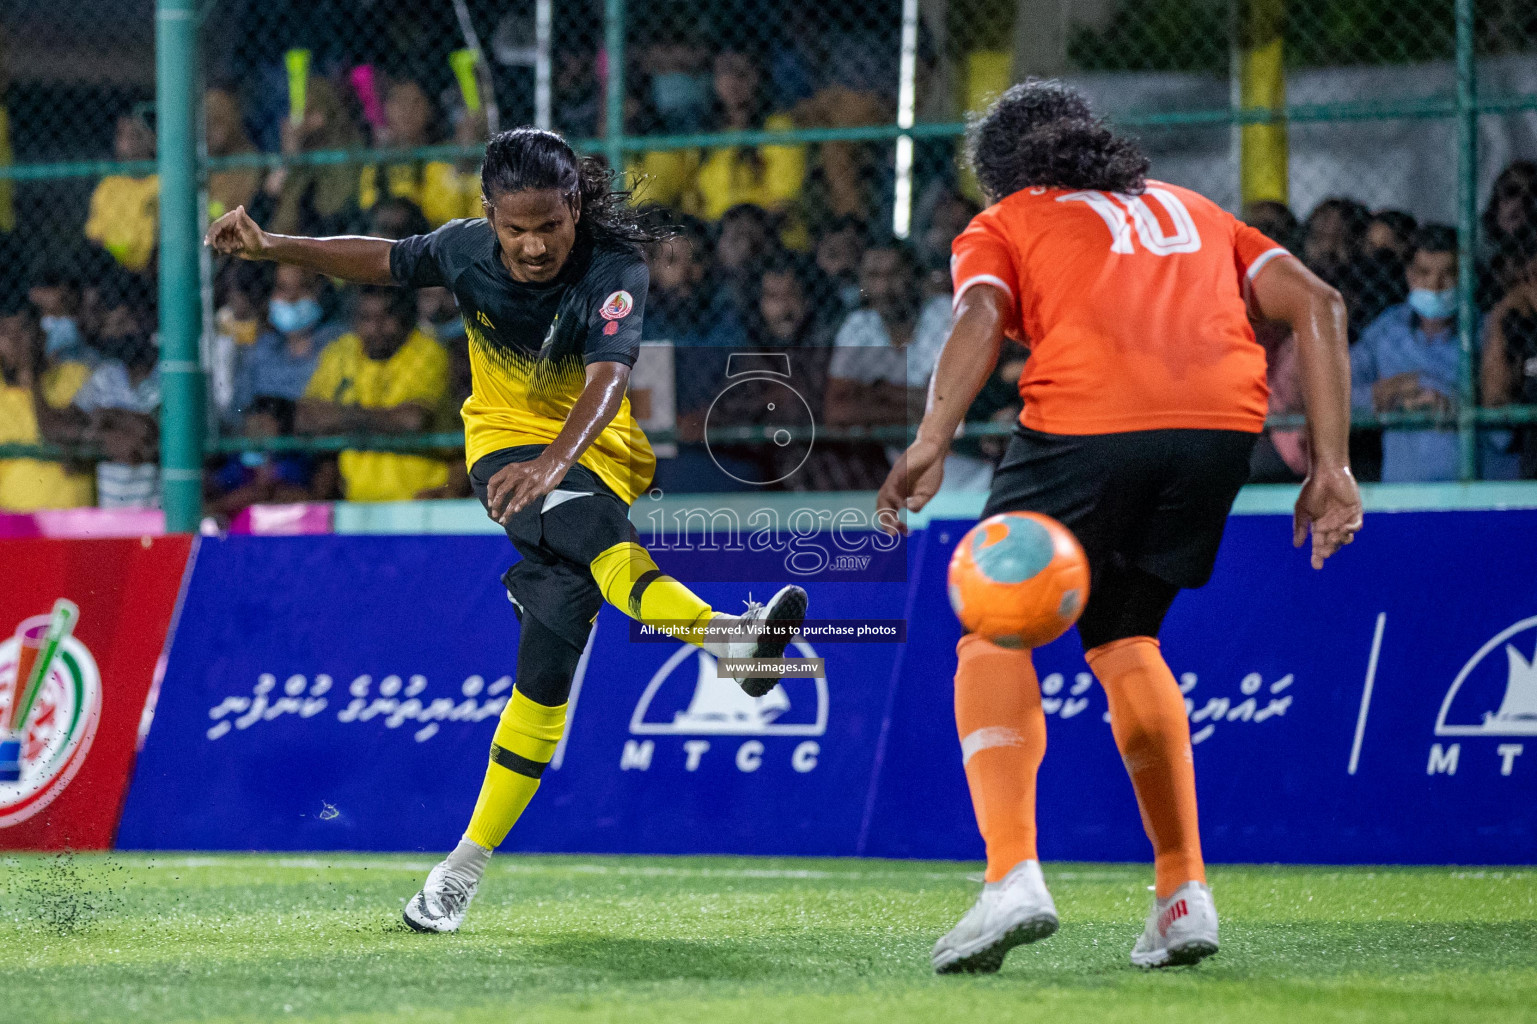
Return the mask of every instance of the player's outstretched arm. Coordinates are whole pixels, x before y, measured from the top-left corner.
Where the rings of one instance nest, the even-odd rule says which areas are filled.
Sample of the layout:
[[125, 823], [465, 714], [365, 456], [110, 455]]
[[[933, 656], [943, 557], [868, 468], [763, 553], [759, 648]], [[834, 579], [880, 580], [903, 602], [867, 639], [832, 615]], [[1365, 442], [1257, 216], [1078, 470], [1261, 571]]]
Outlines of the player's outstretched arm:
[[563, 429], [538, 457], [526, 462], [508, 464], [493, 475], [488, 482], [487, 504], [490, 517], [503, 526], [520, 510], [555, 489], [566, 473], [616, 415], [623, 401], [631, 370], [629, 364], [603, 359], [586, 365], [586, 385], [566, 418]]
[[962, 295], [954, 323], [930, 383], [928, 404], [915, 440], [891, 470], [877, 497], [877, 524], [886, 534], [907, 533], [899, 511], [920, 511], [934, 495], [942, 484], [944, 460], [966, 413], [995, 369], [1003, 341], [1005, 317], [1010, 307], [1009, 296], [991, 285], [976, 285]]
[[220, 253], [250, 260], [268, 260], [305, 267], [329, 276], [363, 284], [388, 285], [393, 283], [390, 267], [390, 251], [394, 243], [386, 239], [352, 236], [313, 238], [272, 234], [261, 229], [241, 205], [211, 223], [204, 243]]
[[1340, 294], [1293, 258], [1272, 260], [1252, 282], [1251, 301], [1257, 316], [1289, 324], [1294, 334], [1298, 353], [1310, 451], [1310, 471], [1297, 501], [1294, 517], [1294, 545], [1300, 547], [1312, 530], [1312, 566], [1318, 570], [1327, 558], [1351, 541], [1362, 526], [1362, 501], [1350, 467], [1348, 452], [1351, 400], [1346, 308]]

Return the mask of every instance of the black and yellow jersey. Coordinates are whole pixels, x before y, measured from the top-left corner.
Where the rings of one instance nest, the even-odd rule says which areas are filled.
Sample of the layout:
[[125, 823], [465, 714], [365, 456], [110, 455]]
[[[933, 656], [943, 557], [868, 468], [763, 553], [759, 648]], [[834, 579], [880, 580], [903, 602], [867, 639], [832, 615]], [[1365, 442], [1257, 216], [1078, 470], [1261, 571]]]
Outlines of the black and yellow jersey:
[[[518, 446], [548, 444], [555, 439], [585, 385], [585, 365], [597, 361], [635, 362], [650, 274], [639, 252], [623, 243], [594, 242], [580, 236], [559, 276], [547, 283], [515, 282], [502, 263], [496, 234], [485, 219], [451, 221], [432, 233], [402, 239], [391, 248], [391, 273], [398, 284], [408, 287], [446, 286], [455, 294], [467, 331], [474, 390], [461, 409], [466, 433], [466, 458], [469, 465], [494, 452]], [[630, 503], [650, 484], [656, 459], [625, 398], [616, 416], [578, 460]]]

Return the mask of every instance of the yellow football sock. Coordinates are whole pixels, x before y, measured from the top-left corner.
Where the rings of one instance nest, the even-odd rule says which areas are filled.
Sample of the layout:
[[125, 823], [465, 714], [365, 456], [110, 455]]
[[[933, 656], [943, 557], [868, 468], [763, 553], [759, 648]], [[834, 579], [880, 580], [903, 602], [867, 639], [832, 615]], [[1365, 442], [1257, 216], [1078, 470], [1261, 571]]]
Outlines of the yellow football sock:
[[565, 727], [567, 704], [551, 707], [534, 703], [515, 688], [501, 716], [494, 736], [488, 768], [465, 838], [491, 851], [499, 846], [527, 806], [538, 787], [541, 775], [551, 759]]
[[701, 646], [705, 638], [702, 629], [716, 614], [710, 606], [677, 580], [662, 573], [644, 547], [635, 542], [623, 542], [601, 552], [591, 563], [591, 569], [603, 595], [608, 602], [638, 621], [667, 627], [667, 631], [681, 640]]

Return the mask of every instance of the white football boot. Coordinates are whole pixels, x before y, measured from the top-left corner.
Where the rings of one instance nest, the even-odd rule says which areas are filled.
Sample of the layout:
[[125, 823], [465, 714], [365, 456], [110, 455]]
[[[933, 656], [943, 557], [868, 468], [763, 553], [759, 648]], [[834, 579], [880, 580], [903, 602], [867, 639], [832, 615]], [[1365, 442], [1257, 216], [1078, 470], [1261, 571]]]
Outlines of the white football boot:
[[423, 887], [405, 906], [403, 916], [405, 923], [418, 932], [450, 933], [456, 931], [463, 922], [468, 906], [478, 890], [478, 881], [451, 871], [446, 860], [433, 867]]
[[[706, 644], [705, 649], [718, 657], [737, 658], [775, 659], [782, 657], [792, 637], [804, 620], [808, 601], [807, 592], [799, 586], [790, 585], [782, 588], [765, 605], [748, 599], [746, 612], [739, 616], [718, 615], [714, 622], [722, 624], [732, 620], [739, 630], [748, 634], [742, 639]], [[752, 676], [732, 676], [749, 696], [760, 697], [771, 691], [781, 681], [778, 675]], [[774, 636], [754, 636], [752, 626], [769, 623], [776, 627]]]
[[1177, 890], [1167, 899], [1155, 900], [1143, 933], [1136, 943], [1130, 955], [1131, 962], [1138, 967], [1153, 968], [1194, 964], [1218, 951], [1218, 920], [1209, 886], [1192, 880]]
[[998, 971], [1008, 951], [1016, 946], [1047, 938], [1058, 929], [1059, 921], [1052, 897], [1046, 887], [1038, 860], [1028, 860], [1020, 863], [998, 882], [985, 884], [979, 899], [951, 931], [938, 940], [932, 952], [932, 963], [937, 973], [990, 973]]

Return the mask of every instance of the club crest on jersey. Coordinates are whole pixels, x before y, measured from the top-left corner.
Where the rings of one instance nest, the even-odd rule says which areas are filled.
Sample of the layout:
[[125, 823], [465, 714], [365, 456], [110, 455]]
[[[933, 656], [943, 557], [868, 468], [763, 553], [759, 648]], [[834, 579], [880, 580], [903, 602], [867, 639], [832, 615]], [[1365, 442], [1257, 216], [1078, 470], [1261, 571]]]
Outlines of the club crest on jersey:
[[600, 309], [600, 315], [605, 319], [611, 321], [621, 320], [629, 315], [633, 308], [633, 298], [629, 292], [624, 290], [619, 290], [609, 295]]

